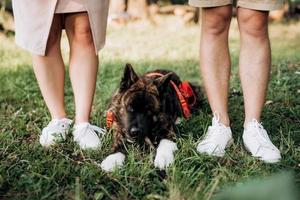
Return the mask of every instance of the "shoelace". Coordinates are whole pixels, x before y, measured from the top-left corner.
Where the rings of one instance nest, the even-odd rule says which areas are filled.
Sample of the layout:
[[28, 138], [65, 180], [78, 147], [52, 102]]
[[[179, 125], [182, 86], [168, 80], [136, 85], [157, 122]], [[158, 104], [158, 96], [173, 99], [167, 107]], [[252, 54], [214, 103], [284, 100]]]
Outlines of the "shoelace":
[[97, 132], [103, 136], [106, 134], [106, 129], [102, 128], [89, 124], [88, 126], [93, 130], [96, 132]]
[[221, 133], [223, 129], [222, 125], [217, 124], [216, 126], [216, 124], [212, 126], [209, 126], [207, 133], [205, 137], [205, 139], [210, 139], [217, 134]]
[[265, 148], [270, 148], [274, 150], [275, 149], [270, 140], [268, 135], [266, 131], [262, 125], [262, 123], [260, 123], [255, 119], [253, 119], [252, 122], [254, 125], [255, 130], [257, 134], [258, 140], [262, 146], [267, 147]]
[[101, 128], [94, 125], [92, 125], [88, 123], [84, 128], [84, 133], [85, 133], [89, 130], [91, 130], [96, 133], [98, 133], [103, 136], [106, 134], [106, 129]]
[[45, 131], [49, 132], [50, 131], [55, 131], [57, 130], [57, 126], [59, 126], [63, 128], [65, 128], [64, 123], [63, 124], [60, 120], [54, 119], [53, 120], [49, 122], [49, 124], [45, 127]]
[[210, 139], [214, 136], [219, 133], [223, 133], [222, 132], [226, 127], [222, 124], [220, 123], [220, 119], [219, 114], [215, 112], [213, 115], [214, 115], [213, 119], [213, 123], [212, 126], [209, 126], [208, 129], [207, 133], [205, 137], [205, 139]]

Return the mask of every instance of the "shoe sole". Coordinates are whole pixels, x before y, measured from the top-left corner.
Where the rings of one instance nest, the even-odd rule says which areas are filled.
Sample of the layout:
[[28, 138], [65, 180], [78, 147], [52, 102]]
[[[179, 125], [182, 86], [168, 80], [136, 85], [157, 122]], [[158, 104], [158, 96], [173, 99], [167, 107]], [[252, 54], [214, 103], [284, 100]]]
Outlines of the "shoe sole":
[[[53, 141], [49, 144], [45, 144], [41, 142], [41, 134], [39, 140], [40, 145], [46, 148], [50, 147], [58, 143], [66, 141], [68, 132], [67, 130], [66, 132], [57, 134], [56, 136], [55, 134]], [[62, 135], [64, 134], [65, 136]]]
[[281, 159], [282, 158], [267, 160], [265, 160], [260, 157], [257, 157], [252, 154], [250, 150], [244, 142], [244, 146], [246, 150], [250, 153], [251, 153], [251, 156], [260, 160], [261, 161], [265, 162], [263, 163], [271, 164], [278, 163]]
[[228, 148], [234, 144], [234, 139], [232, 137], [228, 142], [225, 147], [225, 149]]
[[[225, 147], [225, 149], [226, 149], [233, 145], [234, 144], [234, 140], [232, 137], [227, 143]], [[225, 153], [221, 155], [212, 153], [213, 154], [209, 154], [207, 155], [218, 157], [224, 157]]]

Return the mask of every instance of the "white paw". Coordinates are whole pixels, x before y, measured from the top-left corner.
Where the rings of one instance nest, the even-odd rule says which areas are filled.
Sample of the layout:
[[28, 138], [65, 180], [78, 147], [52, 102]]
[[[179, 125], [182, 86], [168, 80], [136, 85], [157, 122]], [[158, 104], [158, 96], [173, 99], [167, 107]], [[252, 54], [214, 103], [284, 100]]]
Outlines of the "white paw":
[[100, 166], [101, 166], [102, 170], [107, 171], [105, 172], [110, 172], [119, 167], [122, 167], [124, 164], [125, 159], [125, 155], [123, 153], [119, 152], [110, 155], [103, 160]]
[[162, 170], [166, 169], [169, 165], [173, 163], [174, 159], [174, 152], [178, 149], [176, 143], [166, 139], [162, 139], [164, 140], [161, 140], [159, 146], [158, 145], [156, 156], [154, 162], [155, 167], [160, 168], [158, 169]]

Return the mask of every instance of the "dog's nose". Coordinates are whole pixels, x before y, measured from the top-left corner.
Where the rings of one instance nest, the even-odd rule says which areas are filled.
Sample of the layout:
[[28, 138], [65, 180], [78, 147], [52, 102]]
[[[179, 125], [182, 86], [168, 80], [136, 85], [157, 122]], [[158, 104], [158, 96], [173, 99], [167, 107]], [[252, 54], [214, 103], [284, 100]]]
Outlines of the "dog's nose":
[[130, 130], [131, 135], [138, 135], [138, 134], [140, 131], [140, 129], [136, 127], [132, 127]]

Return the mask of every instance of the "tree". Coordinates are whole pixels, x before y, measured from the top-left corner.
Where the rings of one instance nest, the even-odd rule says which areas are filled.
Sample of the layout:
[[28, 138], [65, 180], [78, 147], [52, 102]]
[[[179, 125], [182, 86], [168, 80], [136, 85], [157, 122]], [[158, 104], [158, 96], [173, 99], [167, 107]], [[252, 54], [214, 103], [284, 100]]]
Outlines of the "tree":
[[128, 0], [127, 7], [127, 11], [132, 18], [139, 19], [145, 19], [149, 18], [149, 5], [147, 0]]

